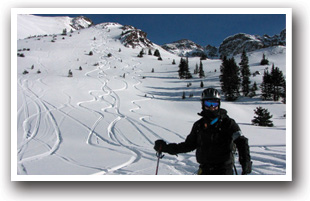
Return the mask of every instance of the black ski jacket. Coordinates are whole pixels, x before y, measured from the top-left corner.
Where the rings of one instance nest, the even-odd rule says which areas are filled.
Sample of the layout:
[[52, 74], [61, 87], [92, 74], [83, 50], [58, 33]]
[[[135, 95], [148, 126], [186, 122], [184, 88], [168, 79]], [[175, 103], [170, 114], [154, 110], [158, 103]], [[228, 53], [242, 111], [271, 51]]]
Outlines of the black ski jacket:
[[239, 160], [241, 164], [243, 164], [248, 161], [250, 161], [250, 156], [248, 142], [247, 138], [241, 135], [240, 129], [237, 123], [227, 115], [227, 111], [223, 109], [220, 109], [220, 116], [217, 122], [212, 125], [203, 117], [199, 120], [195, 122], [190, 133], [186, 138], [185, 142], [179, 143], [172, 143], [167, 145], [165, 152], [173, 155], [192, 151], [196, 149], [196, 158], [198, 163], [202, 166], [206, 165], [207, 166], [228, 164], [232, 164], [234, 161], [234, 157], [232, 153], [234, 149], [234, 143], [238, 149], [239, 155]]

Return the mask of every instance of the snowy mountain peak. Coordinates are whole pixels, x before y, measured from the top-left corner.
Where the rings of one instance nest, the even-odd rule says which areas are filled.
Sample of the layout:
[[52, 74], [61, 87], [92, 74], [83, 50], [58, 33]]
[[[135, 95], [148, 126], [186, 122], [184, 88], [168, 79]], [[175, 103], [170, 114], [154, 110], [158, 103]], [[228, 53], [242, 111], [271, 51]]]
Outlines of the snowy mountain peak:
[[190, 49], [194, 47], [198, 48], [202, 48], [201, 46], [194, 42], [188, 39], [183, 39], [176, 41], [171, 44], [175, 44], [178, 45], [178, 46], [183, 48], [184, 49], [188, 49], [186, 48]]
[[186, 39], [182, 39], [171, 43], [165, 44], [161, 47], [168, 51], [179, 56], [201, 56], [203, 53], [203, 47], [190, 40]]
[[93, 25], [92, 19], [91, 21], [90, 19], [83, 16], [78, 16], [80, 17], [76, 17], [72, 19], [72, 24], [70, 24], [75, 30], [84, 29], [82, 28], [87, 28]]
[[276, 35], [271, 37], [267, 35], [260, 36], [258, 35], [251, 35], [243, 33], [239, 33], [232, 36], [227, 37], [222, 43], [219, 48], [219, 51], [221, 55], [235, 55], [240, 53], [244, 50], [248, 52], [256, 50], [273, 46], [285, 45], [286, 43], [286, 30], [284, 30], [278, 35]]
[[258, 35], [252, 35], [244, 33], [239, 33], [228, 37], [224, 39], [219, 48], [209, 45], [202, 47], [201, 45], [197, 44], [190, 40], [186, 39], [179, 40], [175, 42], [166, 44], [162, 46], [165, 49], [170, 52], [179, 56], [195, 57], [205, 55], [209, 58], [217, 58], [221, 55], [225, 55], [228, 56], [232, 55], [236, 55], [240, 53], [244, 50], [248, 52], [253, 51], [264, 48], [275, 46], [281, 46], [286, 45], [286, 31], [285, 29], [279, 34], [271, 37], [267, 35], [260, 36]]
[[134, 48], [138, 46], [139, 47], [152, 47], [153, 45], [153, 43], [148, 39], [147, 38], [147, 33], [141, 30], [129, 25], [126, 25], [122, 27], [123, 31], [120, 38], [122, 43], [127, 47], [131, 47]]

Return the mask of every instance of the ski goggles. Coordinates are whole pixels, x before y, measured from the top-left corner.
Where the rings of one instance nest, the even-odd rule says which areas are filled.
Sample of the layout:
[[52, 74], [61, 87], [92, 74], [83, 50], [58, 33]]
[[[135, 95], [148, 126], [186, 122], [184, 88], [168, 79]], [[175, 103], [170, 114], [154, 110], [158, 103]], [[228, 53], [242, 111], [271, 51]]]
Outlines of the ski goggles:
[[210, 106], [214, 107], [218, 107], [220, 103], [218, 101], [210, 100], [205, 100], [204, 102], [204, 106], [207, 107], [212, 107]]

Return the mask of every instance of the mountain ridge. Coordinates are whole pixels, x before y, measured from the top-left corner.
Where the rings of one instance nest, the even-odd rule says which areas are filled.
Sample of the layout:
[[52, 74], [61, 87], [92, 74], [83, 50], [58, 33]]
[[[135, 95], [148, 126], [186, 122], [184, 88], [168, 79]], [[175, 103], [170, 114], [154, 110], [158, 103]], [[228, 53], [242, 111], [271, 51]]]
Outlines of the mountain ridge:
[[[153, 49], [159, 46], [171, 53], [181, 57], [194, 57], [215, 58], [219, 58], [224, 55], [227, 56], [233, 56], [240, 53], [244, 50], [248, 52], [264, 48], [275, 46], [286, 46], [286, 29], [282, 30], [280, 33], [273, 36], [263, 35], [264, 36], [245, 34], [247, 33], [239, 33], [229, 36], [223, 40], [219, 47], [211, 46], [212, 45], [203, 46], [188, 39], [183, 39], [177, 40], [171, 43], [167, 43], [163, 45], [158, 45], [154, 46], [154, 43], [147, 38], [147, 33], [130, 25], [122, 25], [123, 32], [118, 39], [122, 42], [124, 46], [134, 48], [138, 47], [145, 48], [149, 48]], [[81, 29], [88, 28], [94, 25], [91, 19], [81, 16], [73, 18], [67, 17], [45, 17], [30, 15], [19, 15], [18, 22], [18, 39], [26, 38], [32, 35], [56, 34], [61, 32], [64, 29], [76, 31]], [[30, 18], [36, 18], [36, 24], [31, 22]]]
[[183, 39], [170, 43], [162, 45], [163, 48], [172, 53], [182, 57], [187, 57], [200, 56], [204, 55], [209, 58], [218, 58], [222, 55], [229, 56], [233, 56], [242, 53], [243, 50], [249, 52], [260, 49], [275, 46], [280, 46], [278, 45], [285, 46], [286, 44], [286, 28], [279, 33], [273, 36], [263, 35], [264, 36], [245, 34], [247, 33], [238, 33], [234, 35], [228, 37], [223, 40], [219, 47], [208, 45], [204, 47], [200, 45], [195, 43], [192, 41], [187, 39]]

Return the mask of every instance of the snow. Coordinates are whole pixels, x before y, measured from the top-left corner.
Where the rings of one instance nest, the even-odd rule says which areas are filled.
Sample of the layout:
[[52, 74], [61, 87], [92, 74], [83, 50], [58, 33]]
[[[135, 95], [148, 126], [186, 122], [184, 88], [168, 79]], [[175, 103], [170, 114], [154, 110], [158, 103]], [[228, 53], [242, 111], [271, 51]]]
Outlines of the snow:
[[[183, 142], [189, 133], [194, 122], [200, 118], [197, 114], [200, 110], [199, 96], [202, 90], [200, 86], [201, 79], [195, 76], [190, 80], [178, 80], [178, 64], [180, 57], [172, 54], [155, 45], [154, 49], [159, 49], [163, 61], [158, 61], [156, 57], [145, 54], [142, 59], [137, 57], [142, 48], [126, 48], [119, 40], [122, 25], [105, 23], [86, 29], [73, 32], [71, 37], [58, 35], [63, 30], [53, 23], [67, 24], [67, 18], [34, 18], [30, 15], [19, 15], [18, 24], [25, 24], [25, 27], [18, 27], [18, 38], [38, 34], [33, 33], [58, 34], [56, 41], [51, 43], [53, 36], [39, 37], [17, 40], [17, 49], [30, 48], [30, 51], [21, 51], [26, 57], [17, 57], [17, 75], [16, 79], [17, 97], [16, 112], [17, 126], [16, 133], [12, 135], [13, 141], [12, 146], [16, 148], [16, 169], [12, 168], [12, 173], [17, 180], [40, 180], [46, 177], [51, 180], [76, 180], [69, 175], [88, 175], [87, 180], [119, 180], [119, 175], [125, 180], [166, 180], [166, 177], [152, 177], [155, 173], [157, 159], [153, 148], [155, 139], [163, 139], [169, 142]], [[248, 176], [261, 175], [253, 180], [270, 180], [268, 176], [273, 176], [278, 180], [289, 180], [291, 175], [290, 164], [290, 129], [287, 130], [290, 112], [282, 102], [262, 101], [259, 96], [252, 98], [241, 98], [235, 102], [223, 101], [222, 105], [240, 126], [243, 133], [249, 140], [254, 171]], [[206, 180], [206, 177], [176, 177], [172, 175], [195, 175], [198, 168], [194, 151], [176, 156], [166, 155], [160, 161], [159, 174], [172, 176], [168, 180]], [[258, 71], [262, 74], [251, 78], [252, 82], [256, 81], [259, 87], [264, 69], [273, 64], [286, 74], [286, 51], [286, 47], [273, 47], [248, 53], [251, 72]], [[206, 77], [203, 81], [206, 87], [214, 87], [220, 90], [219, 79], [221, 60], [202, 60]], [[273, 116], [274, 127], [268, 128], [250, 125], [254, 115], [254, 109], [259, 106], [267, 108]], [[271, 64], [267, 66], [258, 65], [264, 52]], [[199, 62], [199, 58], [189, 58], [191, 73]], [[184, 90], [187, 97], [184, 101], [181, 97]], [[237, 171], [241, 173], [241, 167], [237, 161]], [[74, 77], [67, 77], [70, 68]], [[130, 176], [146, 175], [151, 177], [132, 177]], [[240, 54], [234, 58], [240, 63]], [[64, 177], [47, 177], [60, 174]], [[228, 180], [240, 180], [236, 176]], [[192, 87], [187, 87], [188, 82], [192, 83]], [[30, 73], [23, 75], [24, 69]], [[171, 65], [174, 58], [177, 64]], [[88, 55], [90, 51], [94, 52], [92, 56]], [[188, 98], [191, 92], [195, 96]], [[35, 69], [30, 69], [33, 64]], [[154, 67], [155, 73], [151, 72]], [[106, 56], [111, 53], [111, 57]], [[77, 69], [81, 66], [82, 70]], [[41, 73], [37, 74], [38, 69]]]
[[17, 34], [17, 39], [21, 39], [32, 36], [36, 35], [55, 34], [61, 34], [64, 28], [66, 28], [69, 32], [72, 28], [70, 25], [72, 18], [68, 17], [53, 17], [55, 18], [47, 17], [40, 17], [32, 15], [28, 15], [20, 14], [21, 15], [17, 15], [17, 27], [18, 25]]

